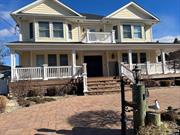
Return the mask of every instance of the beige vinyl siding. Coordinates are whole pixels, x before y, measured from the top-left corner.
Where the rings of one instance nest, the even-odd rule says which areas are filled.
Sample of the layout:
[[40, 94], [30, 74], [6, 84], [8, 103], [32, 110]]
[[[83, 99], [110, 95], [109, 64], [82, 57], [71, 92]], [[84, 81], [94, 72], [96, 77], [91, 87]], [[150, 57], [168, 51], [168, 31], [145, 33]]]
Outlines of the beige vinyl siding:
[[119, 18], [134, 19], [151, 19], [149, 15], [145, 15], [145, 13], [143, 13], [135, 8], [136, 7], [130, 6], [118, 12], [111, 17], [112, 18]]
[[30, 13], [45, 14], [50, 14], [59, 15], [72, 16], [76, 16], [75, 14], [66, 9], [62, 6], [61, 6], [55, 2], [46, 0], [45, 2], [44, 0], [44, 2], [40, 4], [25, 11], [23, 12], [26, 13]]
[[146, 36], [145, 34], [146, 38], [147, 43], [148, 42], [152, 42], [152, 26], [150, 25], [146, 25], [145, 28], [145, 32]]
[[27, 21], [21, 21], [20, 28], [21, 26], [20, 31], [21, 32], [23, 41], [29, 41], [30, 40], [29, 29], [29, 23], [31, 22]]
[[24, 52], [20, 53], [20, 66], [27, 67], [31, 66], [30, 65], [30, 59], [31, 61], [30, 56], [30, 51], [22, 51]]

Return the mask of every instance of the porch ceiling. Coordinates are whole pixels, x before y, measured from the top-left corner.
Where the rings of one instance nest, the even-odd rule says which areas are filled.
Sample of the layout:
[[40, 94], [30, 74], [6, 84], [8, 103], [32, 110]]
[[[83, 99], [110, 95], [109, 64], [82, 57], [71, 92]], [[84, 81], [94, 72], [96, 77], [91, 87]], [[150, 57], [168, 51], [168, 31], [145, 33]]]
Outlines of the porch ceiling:
[[128, 49], [137, 50], [161, 50], [161, 49], [167, 52], [171, 52], [173, 51], [180, 50], [180, 44], [160, 43], [126, 43], [108, 44], [93, 44], [75, 43], [37, 43], [25, 43], [18, 42], [14, 42], [6, 44], [8, 47], [13, 50], [22, 50], [20, 51], [27, 50], [78, 50], [84, 51], [82, 50], [92, 50], [90, 51], [105, 50], [130, 50]]

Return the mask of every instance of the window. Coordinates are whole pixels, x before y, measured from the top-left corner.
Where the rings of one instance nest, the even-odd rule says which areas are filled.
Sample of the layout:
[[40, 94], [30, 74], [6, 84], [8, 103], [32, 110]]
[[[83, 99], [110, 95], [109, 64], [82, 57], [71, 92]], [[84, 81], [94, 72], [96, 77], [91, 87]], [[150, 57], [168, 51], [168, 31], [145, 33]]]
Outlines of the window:
[[36, 66], [39, 67], [43, 65], [44, 63], [44, 55], [36, 55]]
[[57, 59], [56, 54], [49, 54], [48, 57], [48, 65], [51, 66], [57, 66]]
[[138, 54], [136, 53], [132, 53], [132, 62], [133, 64], [137, 64], [138, 62]]
[[39, 22], [39, 37], [50, 37], [49, 26], [49, 22]]
[[123, 37], [126, 38], [132, 38], [131, 29], [131, 25], [123, 25]]
[[69, 39], [72, 39], [72, 25], [70, 24], [68, 24], [68, 31]]
[[118, 39], [118, 26], [113, 26], [113, 30], [115, 30], [115, 39]]
[[30, 23], [29, 26], [29, 34], [31, 40], [34, 36], [33, 33], [33, 23]]
[[128, 64], [128, 53], [122, 53], [122, 62], [126, 64]]
[[140, 63], [146, 63], [147, 59], [146, 57], [146, 53], [140, 53]]
[[68, 55], [64, 54], [61, 54], [60, 57], [60, 66], [68, 66]]
[[142, 38], [142, 33], [141, 26], [139, 25], [135, 25], [134, 28], [134, 38]]
[[62, 22], [53, 22], [53, 37], [62, 38], [64, 37], [63, 24]]

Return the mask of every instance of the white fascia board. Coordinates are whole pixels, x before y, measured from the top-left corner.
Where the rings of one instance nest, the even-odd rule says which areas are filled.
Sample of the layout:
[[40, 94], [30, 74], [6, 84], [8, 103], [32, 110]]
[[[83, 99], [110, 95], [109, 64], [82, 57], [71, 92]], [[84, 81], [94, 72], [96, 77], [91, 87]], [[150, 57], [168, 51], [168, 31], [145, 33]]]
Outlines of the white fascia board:
[[115, 14], [128, 7], [131, 5], [133, 5], [140, 9], [141, 10], [145, 13], [149, 15], [153, 18], [159, 22], [160, 20], [156, 17], [147, 11], [143, 8], [141, 7], [137, 4], [133, 2], [131, 2], [127, 4], [114, 12], [105, 17], [105, 18], [109, 18]]
[[11, 14], [14, 15], [12, 14], [16, 14], [28, 8], [32, 7], [41, 3], [45, 1], [46, 0], [36, 0], [36, 1], [29, 4], [17, 10], [12, 12]]
[[55, 0], [56, 2], [64, 7], [78, 15], [78, 16], [83, 17], [83, 16], [71, 8], [62, 3], [58, 0]]
[[[36, 0], [36, 1], [25, 6], [11, 13], [12, 15], [15, 14], [16, 14], [31, 7], [35, 6], [47, 0]], [[84, 17], [69, 7], [65, 5], [59, 1], [57, 0], [53, 0], [56, 2], [60, 5], [64, 7], [77, 15], [81, 17]]]

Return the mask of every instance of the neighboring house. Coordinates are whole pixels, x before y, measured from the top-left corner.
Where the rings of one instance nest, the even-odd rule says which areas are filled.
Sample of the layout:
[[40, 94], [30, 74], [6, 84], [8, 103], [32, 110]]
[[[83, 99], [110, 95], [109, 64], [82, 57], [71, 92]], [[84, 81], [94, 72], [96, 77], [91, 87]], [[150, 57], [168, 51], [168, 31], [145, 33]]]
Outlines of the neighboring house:
[[10, 71], [11, 73], [11, 67], [9, 66], [4, 65], [0, 65], [0, 79], [4, 79], [10, 77], [11, 75]]
[[[160, 43], [153, 42], [152, 26], [160, 22], [160, 21], [157, 17], [147, 11], [136, 3], [132, 2], [122, 7], [116, 11], [106, 16], [103, 16], [91, 14], [79, 13], [57, 0], [36, 0], [36, 1], [18, 10], [11, 13], [11, 15], [19, 27], [20, 34], [19, 35], [19, 41], [8, 43], [8, 46], [11, 50], [12, 81], [20, 80], [29, 78], [34, 79], [42, 79], [46, 80], [50, 79], [74, 77], [85, 62], [87, 65], [87, 77], [115, 76], [122, 73], [128, 76], [125, 71], [128, 67], [131, 71], [135, 64], [139, 64], [143, 73], [149, 74], [164, 73], [169, 73], [170, 71], [166, 69], [165, 53], [180, 49], [180, 44]], [[20, 65], [23, 68], [16, 68], [16, 61], [15, 52], [20, 56]], [[162, 57], [162, 63], [158, 63], [158, 56], [160, 53]], [[86, 73], [86, 66], [84, 65], [83, 73]], [[121, 64], [122, 61], [125, 64]], [[80, 76], [82, 73], [78, 73]]]

